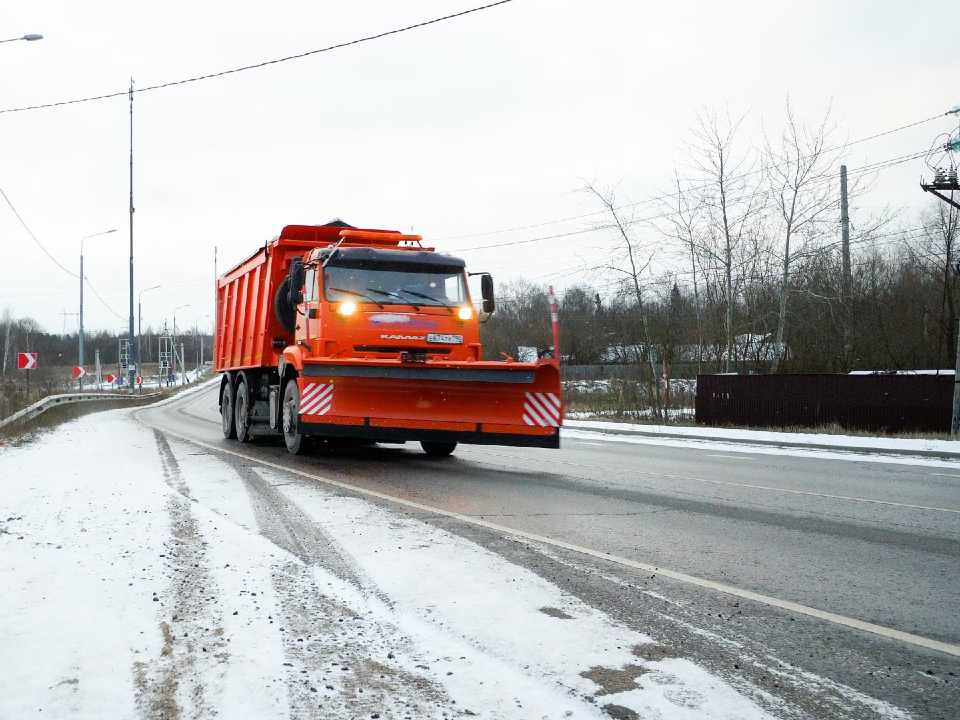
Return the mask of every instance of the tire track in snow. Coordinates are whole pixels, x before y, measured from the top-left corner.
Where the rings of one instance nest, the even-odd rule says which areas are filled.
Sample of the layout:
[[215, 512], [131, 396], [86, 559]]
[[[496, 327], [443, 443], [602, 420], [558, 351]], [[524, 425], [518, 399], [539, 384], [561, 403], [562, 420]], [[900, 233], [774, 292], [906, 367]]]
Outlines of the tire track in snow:
[[[390, 607], [390, 601], [360, 569], [336, 540], [263, 474], [249, 466], [230, 463], [244, 483], [260, 533], [304, 563], [288, 562], [274, 569], [272, 579], [285, 624], [281, 629], [288, 666], [290, 713], [296, 717], [361, 716], [379, 714], [386, 717], [421, 717], [447, 715], [451, 704], [444, 690], [427, 677], [409, 672], [389, 661], [398, 654], [409, 655], [412, 644], [395, 629], [367, 620], [360, 610], [370, 601]], [[356, 589], [358, 602], [349, 606], [323, 594], [312, 568], [320, 567]]]
[[144, 662], [136, 662], [133, 667], [138, 709], [142, 717], [172, 719], [187, 717], [206, 717], [216, 712], [216, 688], [211, 693], [204, 681], [203, 665], [224, 665], [229, 659], [218, 609], [214, 608], [218, 595], [205, 558], [205, 543], [191, 505], [193, 501], [176, 459], [163, 434], [155, 429], [154, 434], [165, 482], [174, 490], [167, 502], [170, 525], [170, 537], [165, 555], [165, 569], [170, 581], [165, 594], [154, 594], [154, 600], [167, 611], [159, 626], [163, 641], [160, 657]]
[[[171, 474], [170, 480], [192, 499], [205, 497], [216, 505], [215, 496], [245, 494], [255, 526], [242, 525], [290, 554], [270, 564], [269, 574], [276, 605], [270, 626], [277, 634], [283, 651], [288, 710], [290, 717], [439, 717], [457, 715], [457, 706], [435, 680], [415, 666], [427, 667], [430, 659], [422, 656], [412, 641], [383, 618], [389, 615], [390, 601], [361, 570], [345, 550], [279, 489], [287, 480], [261, 472], [228, 456], [217, 459], [223, 470], [193, 467], [182, 454], [184, 472]], [[213, 494], [199, 483], [212, 483], [219, 489]], [[336, 584], [335, 593], [326, 586]]]

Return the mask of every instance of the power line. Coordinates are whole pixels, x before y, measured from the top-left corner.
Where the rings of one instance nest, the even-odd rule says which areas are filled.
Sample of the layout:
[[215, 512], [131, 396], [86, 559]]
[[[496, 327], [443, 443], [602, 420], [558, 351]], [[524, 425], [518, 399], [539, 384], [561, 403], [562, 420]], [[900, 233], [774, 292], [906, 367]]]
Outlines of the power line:
[[[567, 222], [606, 213], [607, 209], [594, 212], [527, 225], [482, 232], [473, 234], [435, 238], [434, 241], [467, 239], [505, 233], [513, 232]], [[850, 147], [930, 122], [950, 114], [950, 111], [878, 133], [832, 148], [822, 151], [822, 154], [842, 151]], [[664, 200], [678, 196], [683, 192], [675, 192], [652, 196], [616, 207], [617, 210], [627, 209], [658, 200]], [[765, 169], [761, 168], [727, 179], [727, 182], [734, 182], [762, 172]], [[707, 187], [709, 182], [701, 185], [690, 187], [686, 191]], [[684, 178], [680, 182], [694, 182], [690, 178]], [[780, 167], [788, 163], [781, 163], [771, 167]], [[805, 160], [813, 156], [807, 156], [798, 159]]]
[[[604, 230], [605, 228], [590, 227], [569, 232], [474, 247], [450, 251], [458, 254], [462, 254], [484, 250], [526, 244], [570, 237]], [[855, 169], [849, 176], [854, 179], [923, 157], [927, 151], [923, 151], [880, 161]], [[659, 213], [631, 221], [630, 225], [676, 216], [680, 212], [675, 210]], [[835, 177], [832, 172], [823, 174], [811, 179], [804, 189], [808, 189], [833, 181]], [[752, 196], [761, 198], [776, 195], [776, 190], [757, 193], [749, 193], [737, 198], [727, 200], [728, 206], [744, 200]], [[610, 210], [601, 210], [581, 217], [606, 213]], [[705, 203], [704, 207], [715, 207], [717, 204]], [[622, 209], [630, 206], [625, 205], [615, 209]]]
[[[919, 239], [937, 225], [923, 225], [919, 227], [902, 229], [878, 235], [869, 235], [853, 240], [850, 244], [871, 244], [879, 246]], [[709, 267], [702, 267], [697, 270], [681, 270], [665, 273], [661, 277], [639, 278], [640, 284], [644, 287], [669, 285], [677, 282], [679, 278], [699, 274], [706, 275], [711, 272], [719, 272], [725, 270], [724, 265]], [[569, 270], [565, 270], [531, 278], [531, 282], [557, 281], [578, 274], [610, 269], [610, 265], [603, 264], [587, 267], [580, 267]], [[620, 285], [630, 278], [622, 278], [591, 286], [591, 290], [606, 290]], [[747, 260], [734, 266], [734, 270], [741, 270], [752, 264], [754, 260]], [[883, 238], [894, 238], [883, 242], [875, 242]], [[500, 299], [509, 300], [517, 299], [508, 296]], [[864, 265], [864, 261], [859, 261], [856, 266]], [[818, 250], [828, 250], [830, 246], [826, 246]], [[533, 293], [539, 296], [545, 293]]]
[[62, 270], [73, 278], [79, 278], [79, 276], [66, 268], [45, 248], [25, 222], [4, 191], [0, 187], [0, 193], [20, 223], [32, 239], [48, 258]]
[[105, 308], [118, 318], [122, 320], [126, 320], [128, 319], [122, 316], [110, 307], [97, 291], [95, 287], [90, 283], [89, 279], [85, 275], [84, 279], [86, 284]]
[[[0, 193], [22, 226], [37, 245], [50, 260], [62, 270], [73, 278], [79, 278], [79, 276], [69, 270], [58, 261], [46, 248], [40, 241], [25, 222], [4, 191], [0, 187]], [[90, 282], [88, 278], [84, 277], [86, 284], [105, 307], [117, 317], [122, 317], [112, 309], [103, 299], [99, 294], [94, 286]]]
[[[500, 0], [488, 4], [388, 31], [297, 54], [213, 73], [182, 79], [132, 90], [137, 94], [220, 77], [278, 64], [377, 40], [489, 9], [509, 3], [514, 0]], [[129, 90], [70, 100], [0, 110], [0, 114], [26, 111], [70, 105], [128, 96]]]

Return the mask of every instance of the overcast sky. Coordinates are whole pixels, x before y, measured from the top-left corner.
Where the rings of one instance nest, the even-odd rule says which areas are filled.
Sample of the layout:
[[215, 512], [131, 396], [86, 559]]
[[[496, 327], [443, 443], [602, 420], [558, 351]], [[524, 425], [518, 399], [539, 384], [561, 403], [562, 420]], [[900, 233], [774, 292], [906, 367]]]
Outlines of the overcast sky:
[[[338, 216], [357, 226], [412, 230], [431, 240], [536, 224], [598, 210], [577, 190], [585, 179], [617, 184], [623, 201], [637, 201], [668, 189], [697, 110], [705, 106], [747, 113], [744, 141], [758, 141], [761, 125], [777, 129], [788, 91], [799, 115], [814, 119], [831, 101], [844, 138], [854, 140], [943, 113], [960, 102], [958, 39], [960, 4], [945, 2], [713, 2], [655, 3], [620, 0], [518, 0], [499, 7], [366, 44], [211, 80], [135, 96], [135, 244], [137, 289], [164, 286], [144, 295], [144, 325], [161, 326], [179, 304], [178, 323], [189, 326], [212, 311], [215, 245], [223, 272], [290, 223], [317, 224]], [[142, 87], [315, 49], [481, 5], [482, 0], [415, 0], [227, 2], [223, 0], [154, 3], [6, 0], [0, 13], [0, 39], [42, 32], [44, 41], [0, 44], [0, 110], [126, 90], [130, 76]], [[125, 328], [128, 304], [128, 106], [126, 97], [0, 116], [0, 186], [42, 243], [69, 271], [78, 272], [80, 237], [116, 227], [118, 233], [86, 242], [86, 275], [122, 320], [86, 293], [85, 328]], [[0, 307], [35, 318], [51, 331], [75, 330], [78, 299], [78, 283], [44, 256], [0, 198]], [[473, 270], [492, 270], [499, 281], [519, 275], [548, 279], [598, 252], [604, 240], [586, 235], [469, 252], [469, 248], [584, 229], [587, 219], [519, 231], [431, 243], [465, 257]], [[913, 213], [931, 200], [917, 188], [924, 164], [919, 160], [884, 171], [857, 211], [865, 214], [889, 203]], [[926, 149], [936, 134], [956, 127], [956, 118], [946, 118], [850, 148], [849, 168]]]

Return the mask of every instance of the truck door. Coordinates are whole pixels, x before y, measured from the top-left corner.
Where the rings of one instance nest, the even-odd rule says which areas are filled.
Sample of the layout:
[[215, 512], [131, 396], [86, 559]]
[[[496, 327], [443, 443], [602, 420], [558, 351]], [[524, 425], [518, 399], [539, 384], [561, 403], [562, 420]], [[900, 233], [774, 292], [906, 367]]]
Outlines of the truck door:
[[305, 339], [313, 353], [317, 352], [317, 343], [319, 339], [320, 315], [318, 287], [316, 266], [306, 268], [305, 278], [304, 307]]

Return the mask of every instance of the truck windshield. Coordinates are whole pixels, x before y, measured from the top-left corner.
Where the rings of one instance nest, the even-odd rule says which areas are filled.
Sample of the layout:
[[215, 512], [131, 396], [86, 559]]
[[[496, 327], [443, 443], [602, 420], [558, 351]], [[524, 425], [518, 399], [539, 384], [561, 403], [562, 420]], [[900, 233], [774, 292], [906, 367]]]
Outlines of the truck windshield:
[[352, 263], [348, 261], [329, 265], [323, 270], [324, 299], [334, 302], [375, 294], [377, 303], [447, 307], [465, 302], [467, 298], [462, 268], [404, 263], [373, 263], [366, 261]]

